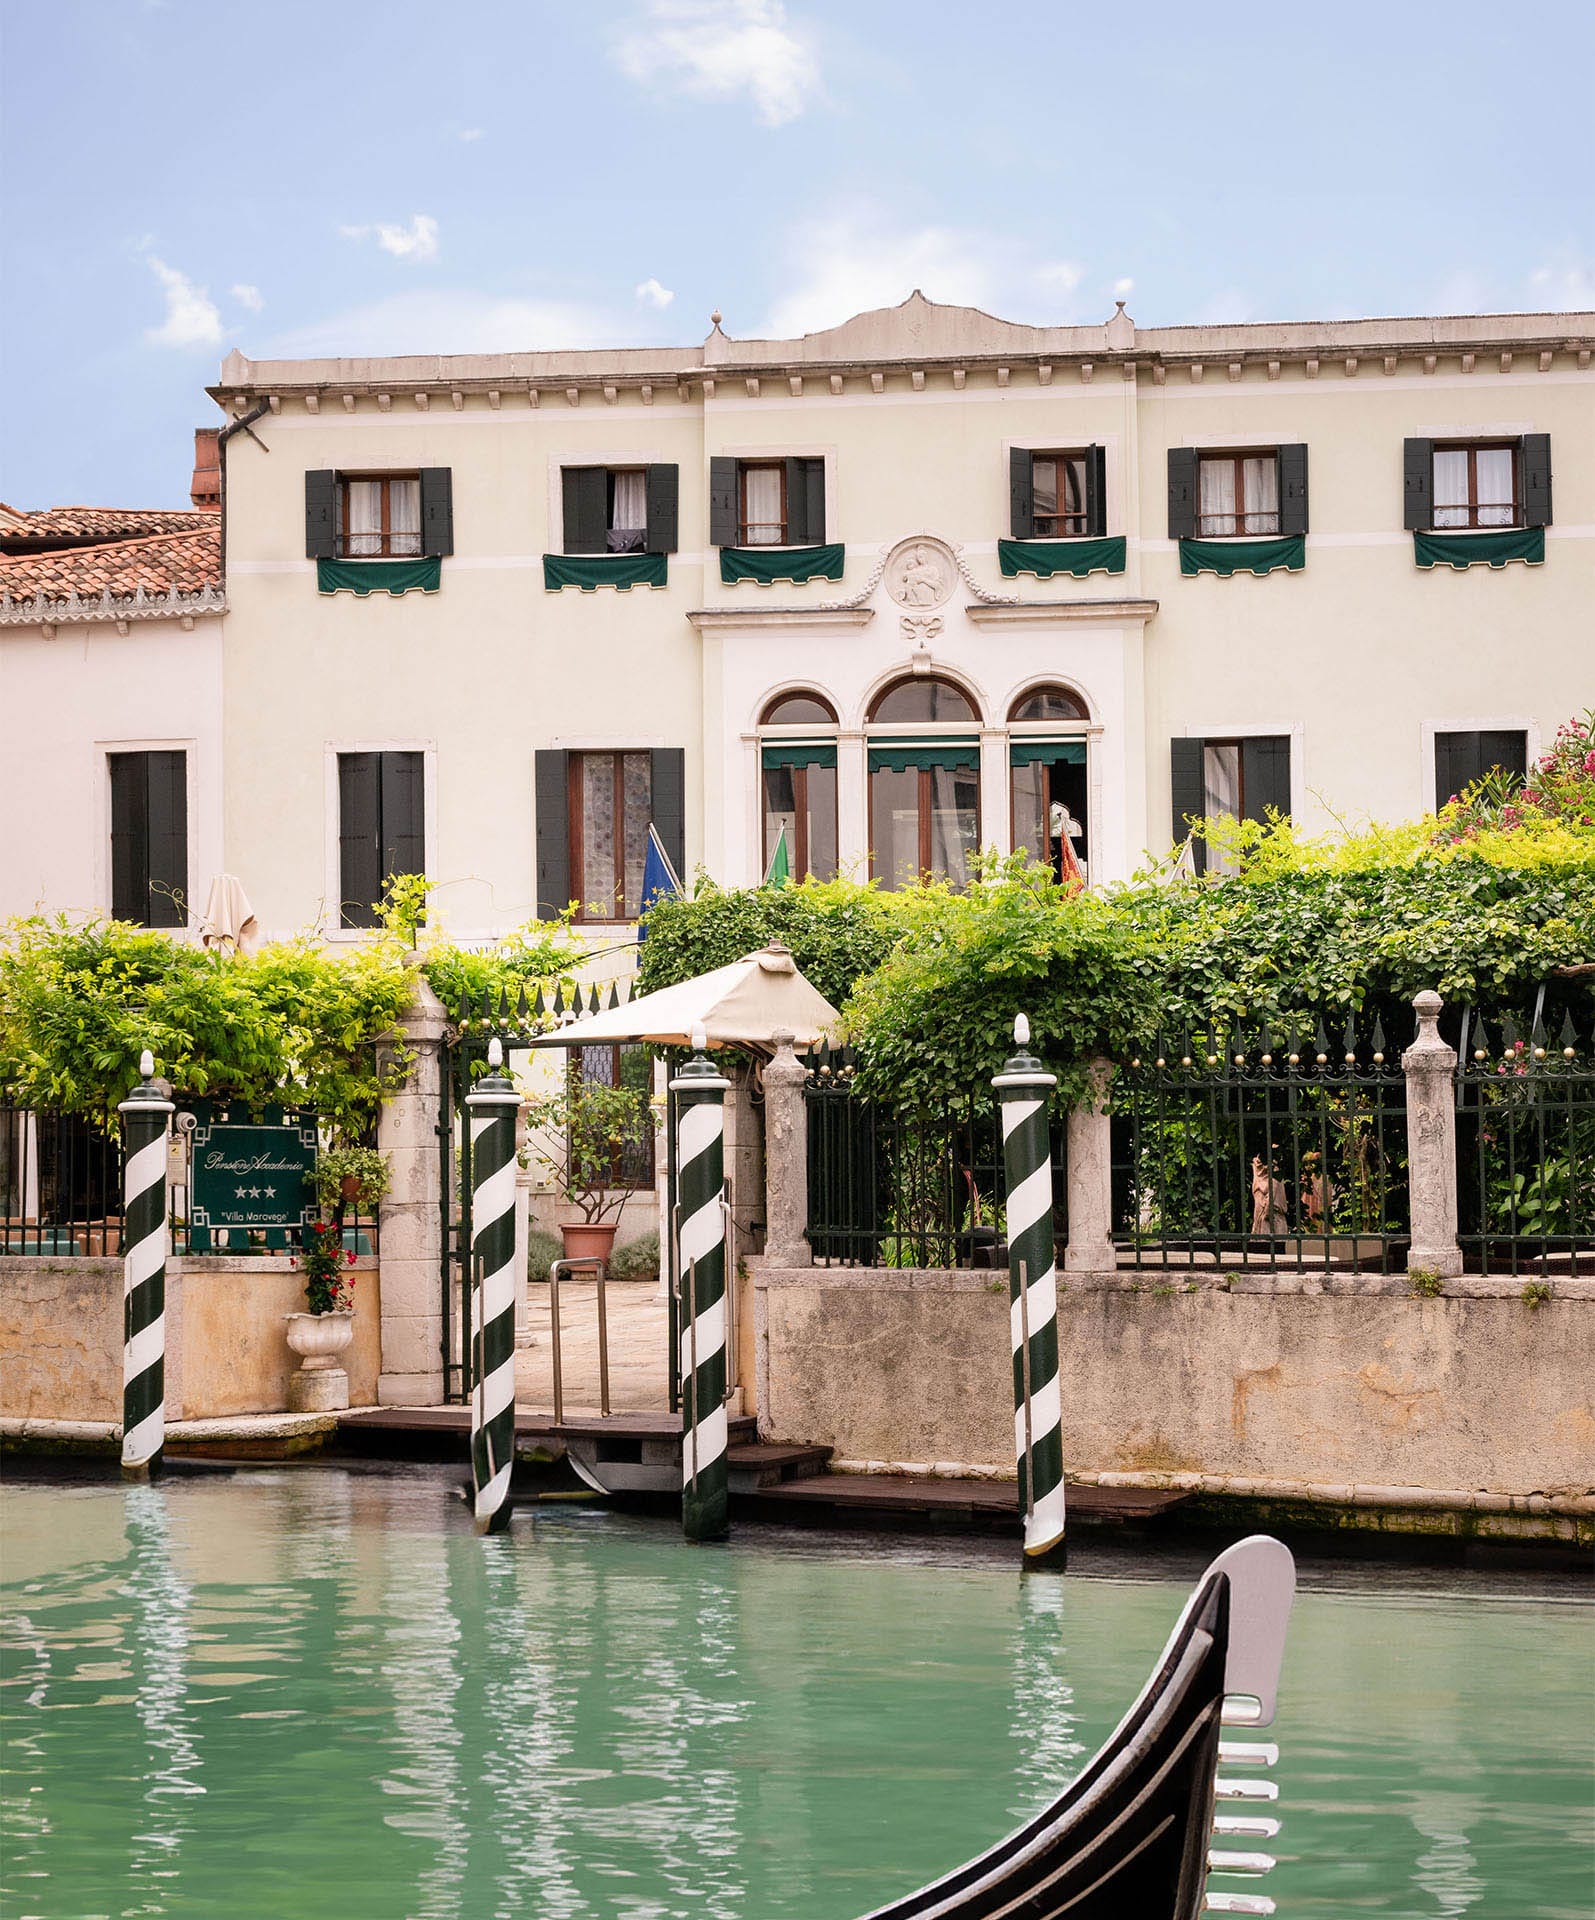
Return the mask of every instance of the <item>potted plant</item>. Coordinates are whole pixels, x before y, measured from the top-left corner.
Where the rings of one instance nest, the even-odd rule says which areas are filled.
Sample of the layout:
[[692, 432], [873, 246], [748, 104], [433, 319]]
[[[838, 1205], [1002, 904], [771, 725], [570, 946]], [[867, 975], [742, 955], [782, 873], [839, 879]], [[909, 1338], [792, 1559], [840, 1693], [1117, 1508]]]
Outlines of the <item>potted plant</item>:
[[314, 1177], [317, 1196], [323, 1205], [343, 1207], [354, 1203], [358, 1211], [369, 1215], [389, 1190], [391, 1178], [387, 1157], [376, 1149], [363, 1146], [339, 1145], [318, 1155]]
[[316, 1411], [348, 1405], [348, 1383], [338, 1360], [352, 1343], [354, 1328], [353, 1297], [355, 1251], [342, 1249], [340, 1232], [335, 1224], [317, 1219], [306, 1229], [301, 1253], [292, 1263], [304, 1271], [307, 1310], [286, 1315], [288, 1345], [301, 1359], [300, 1370], [290, 1379], [289, 1398], [291, 1411]]
[[581, 1219], [560, 1225], [566, 1258], [608, 1259], [631, 1188], [620, 1184], [620, 1161], [624, 1150], [652, 1124], [650, 1097], [644, 1088], [612, 1085], [570, 1077], [561, 1089], [528, 1102], [529, 1159], [542, 1167], [561, 1196], [578, 1210]]

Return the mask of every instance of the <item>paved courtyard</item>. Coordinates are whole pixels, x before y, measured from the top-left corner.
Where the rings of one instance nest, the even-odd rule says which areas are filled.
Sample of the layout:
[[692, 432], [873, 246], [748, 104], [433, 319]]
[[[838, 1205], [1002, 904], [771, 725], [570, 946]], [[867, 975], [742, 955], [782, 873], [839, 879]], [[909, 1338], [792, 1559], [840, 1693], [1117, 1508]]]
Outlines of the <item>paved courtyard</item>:
[[[611, 1411], [665, 1409], [668, 1402], [668, 1305], [654, 1279], [646, 1282], [610, 1282], [606, 1289]], [[598, 1412], [600, 1406], [597, 1289], [593, 1281], [565, 1281], [560, 1287], [564, 1400], [566, 1413]], [[549, 1285], [535, 1283], [529, 1288], [528, 1315], [531, 1343], [516, 1354], [517, 1404], [544, 1412], [553, 1408], [553, 1366]]]

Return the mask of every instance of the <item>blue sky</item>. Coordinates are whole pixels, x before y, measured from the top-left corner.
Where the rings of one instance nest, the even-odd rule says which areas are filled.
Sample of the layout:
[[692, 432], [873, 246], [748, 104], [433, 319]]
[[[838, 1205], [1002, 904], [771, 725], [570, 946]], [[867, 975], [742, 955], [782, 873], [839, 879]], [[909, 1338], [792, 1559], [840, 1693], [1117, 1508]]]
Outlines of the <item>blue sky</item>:
[[1526, 17], [1466, 0], [1442, 8], [1395, 3], [1356, 23], [1274, 6], [963, 5], [920, 0], [619, 0], [605, 6], [538, 0], [53, 0], [3, 10], [0, 496], [14, 504], [185, 504], [193, 426], [217, 418], [203, 389], [232, 345], [254, 355], [470, 350], [701, 341], [716, 306], [731, 334], [803, 331], [922, 290], [1043, 324], [1100, 320], [1120, 295], [1139, 324], [1595, 306], [1595, 5], [1551, 0]]

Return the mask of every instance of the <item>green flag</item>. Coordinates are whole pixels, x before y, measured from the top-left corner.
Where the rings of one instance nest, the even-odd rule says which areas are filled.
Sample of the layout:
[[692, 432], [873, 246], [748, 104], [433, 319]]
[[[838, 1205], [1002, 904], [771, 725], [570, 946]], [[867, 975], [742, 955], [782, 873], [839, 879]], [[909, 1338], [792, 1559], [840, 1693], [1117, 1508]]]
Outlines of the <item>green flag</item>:
[[778, 888], [790, 883], [790, 872], [786, 828], [783, 823], [763, 881], [763, 885]]

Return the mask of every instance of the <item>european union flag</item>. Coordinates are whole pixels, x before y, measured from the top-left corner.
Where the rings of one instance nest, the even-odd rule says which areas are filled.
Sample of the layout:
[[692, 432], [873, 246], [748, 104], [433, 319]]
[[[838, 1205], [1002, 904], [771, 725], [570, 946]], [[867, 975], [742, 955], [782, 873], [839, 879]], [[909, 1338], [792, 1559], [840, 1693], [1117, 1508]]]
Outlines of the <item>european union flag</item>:
[[638, 942], [646, 939], [646, 914], [657, 899], [682, 895], [683, 888], [654, 825], [650, 820], [642, 885], [642, 897], [638, 917]]

